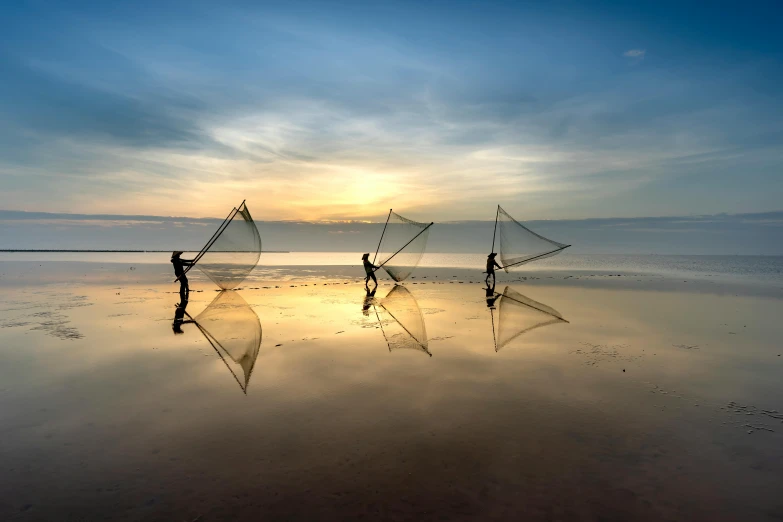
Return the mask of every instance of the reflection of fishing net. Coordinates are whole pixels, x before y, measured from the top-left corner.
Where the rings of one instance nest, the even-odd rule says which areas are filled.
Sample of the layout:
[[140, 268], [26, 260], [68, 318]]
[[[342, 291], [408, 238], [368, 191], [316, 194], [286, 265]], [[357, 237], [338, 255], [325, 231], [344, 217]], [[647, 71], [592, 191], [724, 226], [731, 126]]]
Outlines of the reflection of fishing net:
[[260, 236], [247, 207], [243, 202], [238, 209], [234, 209], [215, 235], [196, 258], [198, 268], [223, 290], [235, 289], [255, 267], [259, 259], [262, 247]]
[[496, 340], [496, 351], [498, 351], [509, 343], [523, 334], [537, 328], [553, 324], [567, 322], [558, 311], [548, 306], [533, 300], [507, 286], [495, 303], [498, 315]]
[[196, 317], [194, 321], [232, 373], [242, 389], [246, 393], [248, 384], [260, 347], [262, 339], [262, 330], [260, 321], [257, 315], [242, 297], [234, 291], [227, 290], [219, 293], [215, 299]]
[[429, 228], [432, 224], [421, 223], [410, 220], [390, 211], [389, 218], [378, 248], [379, 256], [378, 266], [382, 266], [395, 281], [402, 281], [410, 275], [418, 264], [424, 252], [428, 238]]
[[496, 231], [499, 238], [499, 252], [502, 266], [507, 273], [510, 268], [518, 266], [537, 259], [541, 259], [552, 256], [571, 246], [553, 241], [537, 234], [518, 222], [498, 205]]
[[429, 356], [427, 336], [423, 315], [413, 295], [403, 286], [395, 285], [387, 295], [379, 301], [384, 318], [380, 323], [390, 350], [406, 348], [426, 352]]

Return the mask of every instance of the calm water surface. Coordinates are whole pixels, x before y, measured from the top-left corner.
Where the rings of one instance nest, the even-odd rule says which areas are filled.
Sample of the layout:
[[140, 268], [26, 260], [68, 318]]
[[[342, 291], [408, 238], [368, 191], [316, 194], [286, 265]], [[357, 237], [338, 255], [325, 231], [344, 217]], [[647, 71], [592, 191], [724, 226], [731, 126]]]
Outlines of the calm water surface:
[[783, 515], [783, 420], [781, 334], [782, 299], [724, 292], [655, 289], [649, 279], [607, 278], [603, 287], [556, 286], [543, 279], [500, 282], [490, 295], [470, 278], [433, 276], [398, 287], [383, 283], [373, 297], [345, 277], [319, 277], [302, 282], [257, 279], [238, 293], [220, 294], [204, 281], [194, 282], [182, 335], [171, 331], [179, 297], [172, 286], [128, 276], [144, 270], [106, 263], [98, 280], [87, 276], [88, 268], [42, 263], [22, 279], [17, 266], [2, 264], [4, 298], [0, 307], [0, 461], [0, 520], [779, 520]]

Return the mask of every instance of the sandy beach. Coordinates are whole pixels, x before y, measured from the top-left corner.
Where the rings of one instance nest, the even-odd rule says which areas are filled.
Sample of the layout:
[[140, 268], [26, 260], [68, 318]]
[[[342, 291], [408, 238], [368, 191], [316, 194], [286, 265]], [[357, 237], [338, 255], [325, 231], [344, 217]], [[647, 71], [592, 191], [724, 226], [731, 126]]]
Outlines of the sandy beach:
[[[167, 266], [50, 262], [46, 277], [29, 275], [46, 264], [21, 270], [8, 260], [2, 265], [4, 297], [0, 313], [2, 462], [0, 518], [7, 520], [312, 520], [317, 519], [468, 520], [778, 520], [783, 514], [778, 490], [783, 478], [780, 319], [783, 305], [779, 289], [728, 282], [558, 271], [533, 275], [499, 275], [495, 293], [538, 304], [539, 310], [500, 304], [490, 311], [480, 272], [455, 269], [423, 269], [399, 291], [386, 279], [369, 300], [354, 267], [259, 267], [237, 295], [257, 317], [263, 334], [249, 379], [223, 359], [195, 324], [184, 324], [182, 336], [171, 333], [178, 296], [173, 285], [149, 277]], [[188, 312], [197, 318], [217, 296], [214, 285], [194, 277]], [[554, 309], [562, 320], [542, 312]]]

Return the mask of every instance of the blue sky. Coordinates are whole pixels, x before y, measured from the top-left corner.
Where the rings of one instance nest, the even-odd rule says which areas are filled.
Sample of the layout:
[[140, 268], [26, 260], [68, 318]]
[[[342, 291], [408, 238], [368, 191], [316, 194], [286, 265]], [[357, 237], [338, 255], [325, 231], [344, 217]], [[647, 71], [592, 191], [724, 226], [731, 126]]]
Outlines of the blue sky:
[[783, 174], [783, 4], [770, 2], [716, 3], [634, 2], [622, 7], [610, 2], [551, 3], [435, 2], [136, 3], [28, 2], [0, 6], [0, 210], [218, 217], [246, 197], [258, 219], [383, 219], [389, 208], [420, 220], [492, 219], [497, 202], [522, 220], [687, 215], [781, 210]]

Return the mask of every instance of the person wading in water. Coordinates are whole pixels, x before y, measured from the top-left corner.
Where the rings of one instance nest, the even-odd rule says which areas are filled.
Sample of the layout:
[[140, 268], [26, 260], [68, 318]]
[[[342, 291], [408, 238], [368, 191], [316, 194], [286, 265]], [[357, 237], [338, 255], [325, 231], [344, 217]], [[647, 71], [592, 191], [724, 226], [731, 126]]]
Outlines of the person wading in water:
[[364, 268], [366, 273], [365, 286], [368, 287], [369, 280], [372, 279], [377, 288], [378, 283], [374, 271], [380, 268], [369, 261], [369, 253], [365, 253], [362, 257]]
[[180, 283], [180, 296], [181, 302], [187, 303], [189, 296], [189, 285], [188, 280], [185, 274], [185, 267], [193, 266], [193, 260], [187, 260], [180, 257], [183, 252], [181, 251], [175, 251], [172, 253], [171, 262], [174, 267], [175, 275], [178, 279]]
[[502, 269], [502, 267], [495, 261], [496, 253], [490, 253], [487, 258], [486, 271], [487, 277], [485, 278], [485, 282], [489, 287], [489, 281], [490, 275], [492, 278], [492, 286], [494, 289], [495, 281], [495, 267]]

